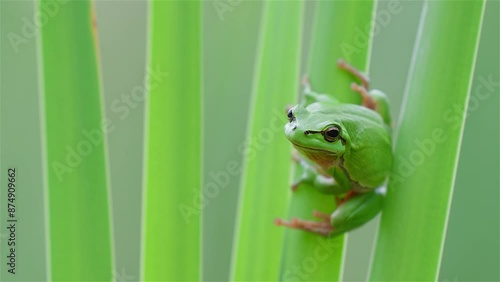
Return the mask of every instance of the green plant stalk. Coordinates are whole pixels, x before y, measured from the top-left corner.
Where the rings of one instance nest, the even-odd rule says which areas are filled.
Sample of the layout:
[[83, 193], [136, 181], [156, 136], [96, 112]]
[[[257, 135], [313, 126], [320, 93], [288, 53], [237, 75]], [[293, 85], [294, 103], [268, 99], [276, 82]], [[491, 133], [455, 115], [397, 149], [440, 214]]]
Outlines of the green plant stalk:
[[[249, 109], [250, 93], [254, 70], [262, 8], [264, 1], [242, 1], [240, 6], [235, 8], [234, 13], [220, 13], [214, 13], [214, 3], [229, 5], [224, 2], [204, 1], [203, 35], [206, 39], [203, 46], [204, 70], [204, 90], [203, 127], [211, 130], [204, 130], [204, 148], [211, 148], [203, 151], [204, 187], [204, 192], [210, 196], [208, 205], [203, 211], [202, 243], [203, 281], [228, 281], [231, 260], [232, 244], [230, 243], [234, 237], [234, 222], [238, 203], [237, 199], [241, 177], [241, 169], [243, 162], [243, 154], [237, 149], [241, 144], [247, 132], [246, 127]], [[238, 173], [234, 173], [226, 168], [234, 162], [238, 167]], [[220, 188], [220, 192], [214, 196], [214, 184]], [[230, 134], [221, 134], [230, 127]], [[220, 105], [231, 105], [226, 108]]]
[[[361, 70], [367, 71], [368, 67], [372, 41], [371, 35], [372, 21], [375, 6], [373, 1], [318, 1], [309, 65], [310, 80], [313, 90], [322, 93], [328, 93], [333, 95], [343, 102], [359, 104], [361, 100], [358, 94], [350, 89], [350, 84], [358, 81], [348, 73], [339, 69], [336, 65], [338, 59], [343, 58]], [[292, 230], [287, 230], [282, 262], [281, 279], [285, 281], [296, 280], [323, 281], [341, 281], [344, 251], [344, 236], [326, 239], [314, 234], [302, 231]], [[313, 210], [330, 213], [335, 209], [335, 201], [333, 197], [319, 192], [309, 185], [303, 184], [293, 193], [288, 218], [297, 217], [312, 220], [318, 220], [312, 216]], [[297, 165], [294, 172], [297, 177], [301, 174], [301, 168]]]
[[201, 277], [200, 231], [201, 225], [201, 144], [202, 140], [201, 65], [201, 1], [151, 1], [150, 6], [150, 24], [149, 93], [147, 102], [145, 167], [142, 257], [142, 279], [146, 281], [198, 281]]
[[96, 32], [93, 27], [93, 15], [91, 1], [76, 1], [63, 4], [52, 0], [41, 0], [39, 9], [42, 15], [44, 7], [58, 7], [59, 11], [41, 26], [41, 88], [44, 94], [42, 101], [45, 123], [45, 134], [48, 193], [47, 198], [50, 234], [51, 280], [62, 281], [112, 281], [113, 264], [107, 178], [105, 138], [103, 123], [99, 74], [96, 47]]
[[370, 280], [377, 281], [429, 281], [437, 279], [443, 247], [447, 221], [457, 165], [466, 109], [471, 83], [483, 14], [484, 1], [426, 1], [424, 5], [410, 72], [400, 126], [396, 136], [395, 163], [381, 222]]
[[309, 61], [309, 75], [312, 88], [316, 91], [333, 95], [342, 102], [360, 104], [362, 99], [359, 94], [351, 89], [351, 82], [359, 82], [355, 77], [336, 66], [338, 59], [342, 58], [361, 71], [368, 72], [373, 38], [372, 33], [376, 6], [373, 0], [368, 1], [319, 1], [316, 10], [316, 20], [313, 32], [313, 38]]
[[297, 84], [299, 80], [299, 72], [304, 1], [265, 1], [264, 12], [254, 85], [246, 146], [244, 153], [245, 160], [240, 193], [239, 208], [232, 259], [231, 280], [238, 281], [276, 281], [279, 275], [281, 251], [285, 228], [273, 226], [274, 219], [286, 215], [289, 196], [289, 177], [291, 165], [290, 159], [291, 153], [290, 146], [283, 134], [283, 126], [286, 122], [285, 106], [296, 100]]

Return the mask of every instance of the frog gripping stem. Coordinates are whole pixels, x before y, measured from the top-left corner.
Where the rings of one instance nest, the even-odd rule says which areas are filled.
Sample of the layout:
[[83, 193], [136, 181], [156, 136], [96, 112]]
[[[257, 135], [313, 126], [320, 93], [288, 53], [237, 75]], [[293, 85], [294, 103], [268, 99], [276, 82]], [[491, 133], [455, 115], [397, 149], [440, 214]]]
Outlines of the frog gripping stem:
[[366, 193], [347, 193], [346, 196], [331, 215], [315, 211], [312, 215], [322, 221], [311, 221], [294, 218], [289, 222], [282, 219], [276, 219], [274, 223], [278, 226], [285, 226], [291, 228], [298, 229], [318, 234], [327, 237], [335, 236], [354, 229], [369, 221], [379, 213], [382, 207], [384, 195], [379, 190]]
[[341, 59], [340, 58], [337, 62], [337, 66], [342, 69], [352, 74], [356, 77], [362, 82], [362, 86], [366, 89], [369, 89], [369, 84], [370, 82], [368, 76], [367, 76], [363, 73], [351, 65], [346, 62], [345, 60]]
[[342, 59], [339, 59], [337, 63], [338, 67], [352, 74], [361, 81], [361, 85], [354, 83], [351, 84], [351, 89], [357, 92], [361, 95], [362, 99], [362, 105], [372, 110], [376, 110], [376, 103], [372, 96], [369, 93], [369, 78], [363, 73], [351, 65], [346, 62]]
[[333, 227], [330, 222], [330, 215], [316, 211], [314, 211], [312, 215], [323, 220], [319, 222], [305, 220], [294, 218], [289, 222], [279, 218], [274, 221], [277, 226], [285, 226], [291, 228], [298, 229], [318, 234], [327, 237], [332, 233]]
[[[299, 168], [291, 184], [292, 192], [302, 184], [314, 188], [321, 193], [332, 195], [336, 201], [335, 209], [329, 214], [314, 211], [312, 215], [317, 219], [306, 219], [294, 218], [290, 220], [278, 219], [274, 221], [275, 225], [309, 232], [327, 237], [334, 237], [359, 227], [374, 218], [382, 209], [384, 195], [376, 189], [385, 182], [392, 166], [393, 155], [389, 127], [391, 123], [388, 99], [384, 93], [376, 89], [369, 90], [370, 83], [368, 76], [343, 60], [336, 62], [340, 70], [345, 71], [354, 82], [350, 85], [352, 90], [358, 93], [363, 100], [352, 103], [343, 103], [338, 95], [313, 92], [307, 75], [303, 80], [304, 91], [300, 103], [287, 111], [288, 121], [285, 125], [285, 135], [295, 149], [292, 160], [296, 162]], [[352, 95], [352, 91], [346, 90]]]
[[356, 83], [352, 83], [351, 85], [351, 89], [357, 92], [361, 95], [362, 99], [362, 104], [363, 106], [372, 110], [376, 110], [376, 103], [374, 99], [370, 95], [365, 87], [357, 84]]

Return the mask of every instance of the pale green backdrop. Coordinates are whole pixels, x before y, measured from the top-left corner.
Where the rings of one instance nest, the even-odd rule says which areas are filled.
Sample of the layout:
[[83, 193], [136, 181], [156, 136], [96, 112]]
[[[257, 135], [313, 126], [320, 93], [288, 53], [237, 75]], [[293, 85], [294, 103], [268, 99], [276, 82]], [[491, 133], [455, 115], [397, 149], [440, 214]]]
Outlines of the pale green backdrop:
[[[0, 280], [5, 281], [44, 281], [47, 274], [46, 267], [43, 187], [39, 99], [37, 77], [36, 31], [26, 23], [33, 21], [34, 2], [1, 0], [0, 12], [1, 28], [0, 38], [1, 42], [1, 148], [0, 223], [1, 265]], [[499, 276], [499, 118], [499, 10], [499, 1], [489, 1], [487, 5], [464, 136], [439, 280], [444, 281], [499, 281]], [[147, 1], [96, 1], [103, 85], [106, 104], [106, 116], [116, 122], [116, 129], [108, 136], [113, 206], [114, 237], [116, 259], [115, 280], [120, 281], [137, 281], [139, 265], [143, 115], [143, 104], [139, 104], [125, 117], [113, 111], [112, 104], [138, 85], [142, 85], [145, 73], [147, 42]], [[204, 184], [213, 181], [209, 174], [224, 170], [229, 161], [241, 162], [240, 146], [244, 139], [262, 5], [260, 1], [233, 1], [223, 13], [215, 7], [213, 1], [205, 1], [204, 6], [204, 50], [204, 156]], [[401, 13], [391, 15], [375, 37], [370, 72], [373, 87], [384, 90], [391, 99], [393, 115], [397, 118], [404, 88], [422, 3], [418, 1], [401, 1]], [[230, 181], [203, 211], [203, 274], [206, 281], [227, 281], [239, 180], [238, 175], [232, 177]], [[14, 276], [4, 272], [4, 256], [6, 249], [5, 226], [6, 169], [11, 166], [18, 168], [18, 215], [20, 219], [18, 233], [18, 273]], [[365, 280], [377, 221], [349, 234], [344, 281]], [[305, 35], [303, 53], [305, 63], [315, 2], [310, 0], [306, 5]], [[27, 40], [19, 45], [12, 45], [8, 36], [13, 33], [21, 35]], [[477, 87], [485, 79], [495, 82], [479, 91]], [[387, 9], [388, 1], [380, 1], [377, 9], [380, 13]], [[275, 187], [283, 190], [285, 194], [287, 187]]]

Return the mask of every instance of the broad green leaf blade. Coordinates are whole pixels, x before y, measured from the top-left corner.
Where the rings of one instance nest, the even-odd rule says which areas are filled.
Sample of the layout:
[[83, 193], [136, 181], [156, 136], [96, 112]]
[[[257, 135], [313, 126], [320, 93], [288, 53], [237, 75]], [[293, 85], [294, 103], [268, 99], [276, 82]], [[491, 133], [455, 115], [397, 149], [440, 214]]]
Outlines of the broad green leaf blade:
[[106, 128], [103, 124], [99, 75], [96, 51], [96, 32], [93, 28], [93, 15], [90, 1], [74, 1], [61, 3], [53, 0], [43, 0], [40, 4], [40, 13], [45, 15], [44, 9], [58, 9], [57, 13], [41, 26], [41, 82], [44, 95], [44, 106], [46, 154], [46, 161], [48, 172], [48, 207], [50, 232], [51, 280], [78, 281], [112, 281], [112, 252], [108, 195], [105, 141]]
[[235, 237], [231, 280], [242, 281], [276, 281], [279, 276], [281, 250], [284, 237], [284, 228], [273, 226], [274, 219], [286, 215], [289, 193], [290, 156], [291, 151], [288, 142], [283, 134], [283, 126], [286, 122], [285, 106], [296, 100], [297, 83], [299, 79], [299, 68], [302, 31], [303, 1], [265, 1], [261, 35], [250, 116], [244, 170], [240, 194], [239, 209]]
[[[374, 1], [319, 1], [317, 5], [316, 19], [309, 63], [310, 79], [313, 90], [322, 93], [329, 93], [345, 103], [360, 103], [360, 95], [350, 90], [350, 84], [357, 81], [349, 74], [339, 69], [336, 64], [338, 59], [343, 58], [362, 71], [367, 71], [371, 49], [371, 27], [374, 5]], [[298, 280], [321, 281], [341, 281], [344, 251], [344, 236], [326, 239], [318, 235], [296, 230], [287, 230], [281, 275], [282, 281]], [[288, 218], [297, 217], [312, 220], [318, 220], [311, 215], [315, 209], [325, 213], [332, 213], [335, 207], [335, 200], [333, 196], [318, 192], [314, 187], [304, 184], [299, 187], [297, 191], [293, 193]], [[296, 173], [297, 177], [301, 172], [300, 167], [296, 166]]]
[[395, 163], [382, 218], [370, 280], [379, 281], [428, 281], [437, 279], [443, 246], [451, 196], [453, 188], [464, 121], [464, 117], [469, 94], [483, 12], [484, 1], [428, 1], [424, 5], [410, 72], [400, 126], [396, 136]]
[[147, 105], [145, 166], [143, 236], [142, 279], [148, 281], [200, 281], [200, 233], [201, 217], [200, 210], [202, 206], [200, 190], [201, 174], [201, 142], [202, 138], [201, 115], [201, 1], [152, 1], [150, 9], [150, 48], [149, 71], [149, 92]]

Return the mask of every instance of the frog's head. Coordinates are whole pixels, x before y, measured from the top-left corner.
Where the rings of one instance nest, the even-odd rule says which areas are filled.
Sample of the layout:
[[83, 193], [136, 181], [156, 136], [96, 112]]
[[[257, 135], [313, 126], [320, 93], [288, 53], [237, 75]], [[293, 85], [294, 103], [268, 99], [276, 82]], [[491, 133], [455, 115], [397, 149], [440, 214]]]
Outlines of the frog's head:
[[306, 107], [298, 105], [290, 109], [287, 114], [289, 122], [285, 126], [285, 134], [288, 139], [298, 151], [322, 167], [327, 168], [333, 165], [346, 151], [346, 144], [349, 139], [347, 132], [341, 123], [339, 117], [333, 116], [322, 111], [319, 102]]

